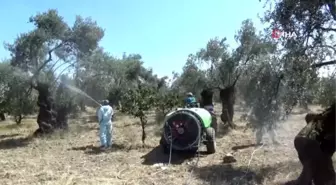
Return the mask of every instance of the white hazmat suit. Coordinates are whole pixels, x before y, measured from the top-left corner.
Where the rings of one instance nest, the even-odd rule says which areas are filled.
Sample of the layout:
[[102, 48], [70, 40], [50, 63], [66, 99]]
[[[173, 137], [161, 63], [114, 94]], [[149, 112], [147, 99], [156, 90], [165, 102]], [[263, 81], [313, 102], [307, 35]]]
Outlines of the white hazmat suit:
[[113, 114], [114, 114], [113, 109], [109, 104], [110, 103], [106, 100], [105, 100], [102, 105], [97, 112], [98, 119], [99, 123], [100, 131], [100, 137], [101, 147], [105, 147], [104, 148], [113, 146], [112, 145], [112, 119], [111, 121]]

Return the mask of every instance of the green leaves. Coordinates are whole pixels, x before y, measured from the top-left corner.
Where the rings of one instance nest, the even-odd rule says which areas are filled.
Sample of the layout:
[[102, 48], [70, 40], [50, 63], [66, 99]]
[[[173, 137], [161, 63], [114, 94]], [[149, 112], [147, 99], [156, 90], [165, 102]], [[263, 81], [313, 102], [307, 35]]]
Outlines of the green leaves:
[[[77, 16], [74, 24], [69, 35], [69, 36], [66, 49], [71, 52], [72, 49], [76, 49], [74, 51], [85, 53], [89, 53], [96, 49], [98, 46], [99, 41], [104, 37], [104, 30], [97, 25], [97, 23], [90, 18], [85, 18], [85, 19], [79, 16]], [[70, 47], [72, 46], [73, 48]]]
[[60, 15], [59, 16], [57, 11], [51, 9], [46, 12], [37, 14], [28, 20], [35, 25], [35, 29], [29, 32], [20, 35], [13, 44], [7, 44], [7, 48], [11, 53], [12, 59], [11, 64], [27, 71], [33, 72], [36, 76], [45, 68], [47, 64], [53, 61], [55, 62], [52, 54], [54, 54], [64, 62], [68, 62], [68, 60], [73, 59], [81, 54], [89, 54], [97, 48], [99, 42], [104, 35], [103, 29], [98, 26], [96, 22], [92, 21], [90, 18], [84, 19], [78, 16], [72, 28], [70, 28]]
[[[309, 61], [318, 63], [326, 60], [327, 56], [331, 57], [336, 55], [335, 45], [336, 43], [334, 39], [330, 39], [330, 35], [334, 35], [336, 32], [336, 16], [335, 12], [336, 6], [334, 1], [305, 1], [284, 0], [276, 2], [272, 1], [266, 3], [273, 3], [276, 5], [265, 13], [264, 22], [271, 23], [270, 29], [280, 29], [283, 33], [280, 40], [280, 44], [286, 48], [287, 52], [296, 52], [297, 56], [308, 55], [316, 59]], [[290, 38], [285, 36], [285, 34], [291, 35], [295, 33], [296, 37]]]
[[145, 111], [149, 111], [150, 109], [154, 108], [156, 99], [156, 89], [152, 87], [148, 86], [140, 86], [139, 84], [139, 87], [135, 89], [130, 89], [124, 93], [124, 94], [121, 99], [122, 103], [122, 111], [139, 118], [143, 116], [145, 116]]
[[330, 76], [332, 77], [327, 77], [321, 78], [315, 87], [317, 90], [316, 94], [314, 95], [318, 98], [316, 98], [316, 102], [324, 107], [326, 107], [330, 106], [331, 102], [334, 102], [336, 98], [336, 93], [335, 91], [336, 87], [335, 80], [336, 80], [335, 76]]
[[43, 38], [47, 40], [53, 41], [55, 39], [65, 41], [67, 36], [66, 32], [70, 32], [68, 25], [64, 22], [63, 17], [59, 16], [57, 10], [55, 10], [51, 9], [46, 12], [37, 14], [37, 15], [30, 17], [29, 22], [34, 24], [37, 30], [41, 32], [41, 34], [44, 33]]
[[170, 90], [159, 91], [156, 87], [152, 85], [140, 84], [137, 88], [128, 90], [122, 94], [121, 99], [122, 111], [132, 115], [139, 118], [146, 115], [146, 112], [155, 109], [159, 110], [161, 113], [166, 114], [174, 108], [182, 105], [183, 99], [179, 96], [178, 92]]
[[165, 115], [174, 109], [175, 108], [184, 106], [183, 105], [183, 97], [180, 96], [178, 92], [171, 90], [169, 91], [163, 92], [158, 94], [156, 98], [156, 101], [155, 106], [160, 113], [164, 115]]
[[8, 62], [0, 63], [0, 76], [1, 74], [0, 83], [0, 112], [5, 112], [12, 115], [17, 116], [26, 115], [32, 113], [36, 110], [36, 94], [34, 94], [27, 96], [27, 90], [29, 86], [28, 85], [25, 74], [20, 71], [16, 70], [11, 66], [10, 66]]
[[[242, 99], [246, 101], [249, 107], [253, 107], [257, 110], [269, 106], [269, 102], [280, 100], [279, 106], [288, 107], [300, 102], [314, 101], [324, 104], [335, 96], [330, 89], [334, 88], [328, 78], [321, 80], [317, 75], [317, 70], [309, 68], [313, 62], [324, 60], [329, 56], [335, 56], [335, 42], [330, 33], [335, 33], [334, 27], [326, 27], [327, 23], [333, 23], [334, 19], [329, 12], [321, 10], [325, 3], [319, 4], [312, 2], [298, 2], [291, 0], [285, 0], [279, 2], [265, 20], [274, 22], [272, 26], [278, 26], [280, 30], [294, 31], [299, 38], [293, 39], [282, 39], [275, 41], [271, 36], [272, 27], [259, 34], [252, 21], [248, 19], [243, 21], [235, 36], [238, 46], [230, 50], [226, 37], [220, 38], [216, 37], [209, 39], [203, 48], [188, 56], [181, 74], [175, 74], [174, 80], [171, 85], [166, 83], [167, 78], [159, 78], [152, 69], [148, 69], [143, 66], [144, 62], [140, 54], [125, 54], [120, 58], [113, 57], [103, 48], [99, 46], [99, 41], [104, 37], [104, 30], [93, 19], [77, 16], [74, 25], [69, 25], [57, 11], [52, 9], [32, 16], [29, 20], [35, 27], [31, 31], [20, 34], [14, 42], [6, 45], [11, 54], [10, 65], [0, 64], [0, 106], [5, 104], [0, 109], [8, 106], [11, 112], [23, 112], [20, 98], [24, 98], [19, 90], [27, 90], [30, 79], [24, 79], [14, 74], [12, 66], [16, 69], [20, 69], [19, 73], [29, 72], [33, 74], [35, 80], [50, 82], [55, 82], [58, 77], [60, 69], [75, 69], [72, 79], [67, 79], [74, 85], [84, 91], [96, 100], [108, 98], [115, 107], [121, 105], [122, 111], [130, 114], [145, 122], [147, 112], [155, 109], [164, 114], [170, 111], [175, 107], [182, 106], [182, 96], [187, 92], [193, 92], [197, 97], [204, 88], [213, 87], [228, 87], [238, 80], [237, 87]], [[63, 85], [58, 85], [57, 90], [56, 101], [61, 105], [66, 105], [70, 102], [77, 101], [82, 105], [90, 105], [90, 101], [84, 98], [72, 100], [71, 95]], [[36, 97], [30, 96], [24, 104], [28, 105]], [[278, 48], [279, 43], [285, 46], [284, 50]], [[282, 76], [279, 89], [277, 79]], [[311, 38], [314, 42], [305, 42]], [[205, 68], [204, 62], [210, 67]], [[19, 107], [19, 111], [13, 110]]]

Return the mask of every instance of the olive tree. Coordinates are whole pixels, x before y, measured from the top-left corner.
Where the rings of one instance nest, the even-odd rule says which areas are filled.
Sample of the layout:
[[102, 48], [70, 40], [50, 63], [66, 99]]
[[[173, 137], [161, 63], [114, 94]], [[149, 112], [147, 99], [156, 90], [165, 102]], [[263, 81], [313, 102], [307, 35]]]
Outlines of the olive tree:
[[144, 147], [146, 136], [145, 128], [148, 122], [148, 117], [147, 112], [153, 109], [155, 104], [156, 98], [156, 90], [153, 86], [149, 86], [142, 84], [139, 83], [138, 87], [134, 89], [130, 89], [127, 91], [123, 93], [121, 101], [122, 101], [122, 107], [121, 111], [129, 114], [135, 117], [140, 119], [140, 122], [142, 130], [142, 141]]
[[0, 63], [0, 73], [1, 77], [0, 82], [0, 113], [2, 113], [4, 118], [4, 113], [6, 113], [13, 116], [17, 124], [20, 124], [22, 119], [24, 115], [33, 114], [36, 110], [36, 96], [34, 93], [30, 96], [27, 97], [25, 93], [28, 87], [27, 81], [25, 80], [25, 76], [21, 74], [19, 70], [15, 70], [7, 61]]
[[[33, 88], [38, 91], [39, 95], [38, 99], [39, 113], [37, 120], [39, 127], [36, 133], [50, 133], [56, 128], [63, 128], [64, 125], [56, 121], [57, 112], [54, 110], [55, 105], [50, 91], [51, 82], [42, 78], [45, 68], [52, 68], [57, 63], [62, 62], [67, 63], [69, 67], [73, 66], [77, 56], [81, 54], [89, 54], [97, 48], [99, 42], [104, 35], [103, 29], [98, 26], [97, 23], [89, 18], [83, 18], [77, 15], [74, 25], [70, 26], [66, 23], [56, 10], [51, 9], [43, 13], [39, 13], [36, 15], [29, 18], [29, 22], [35, 26], [34, 29], [26, 33], [20, 34], [12, 44], [6, 44], [6, 48], [11, 52], [11, 65], [31, 74], [30, 81], [31, 88]], [[30, 94], [28, 90], [27, 95]], [[61, 111], [63, 113], [67, 112]]]

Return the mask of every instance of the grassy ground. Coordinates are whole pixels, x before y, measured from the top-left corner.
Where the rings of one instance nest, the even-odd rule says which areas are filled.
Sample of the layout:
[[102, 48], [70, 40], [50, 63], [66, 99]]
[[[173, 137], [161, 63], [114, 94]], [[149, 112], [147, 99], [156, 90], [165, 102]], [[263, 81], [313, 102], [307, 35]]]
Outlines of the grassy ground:
[[[213, 185], [234, 184], [263, 184], [267, 185], [278, 184], [297, 177], [301, 169], [296, 153], [293, 147], [293, 139], [295, 135], [305, 124], [303, 119], [305, 114], [292, 114], [277, 132], [277, 138], [281, 145], [273, 145], [265, 135], [265, 145], [261, 148], [253, 146], [255, 142], [255, 136], [251, 130], [237, 129], [224, 133], [223, 128], [218, 135], [217, 142], [218, 152], [212, 155], [200, 154], [199, 158], [181, 158], [176, 155], [172, 156], [172, 165], [165, 169], [158, 164], [168, 162], [169, 156], [163, 154], [158, 147], [160, 127], [156, 124], [150, 124], [147, 128], [148, 137], [146, 141], [146, 148], [141, 148], [141, 131], [137, 120], [126, 116], [118, 115], [118, 119], [114, 124], [114, 147], [111, 151], [101, 152], [96, 148], [99, 144], [97, 123], [90, 121], [90, 116], [81, 115], [81, 120], [72, 120], [69, 132], [56, 134], [47, 138], [32, 139], [29, 135], [36, 129], [35, 119], [25, 119], [21, 125], [17, 126], [12, 121], [0, 122], [0, 174], [1, 184], [53, 184], [58, 185], [83, 184], [102, 185], [106, 184], [121, 185], [137, 184], [142, 185], [194, 185], [209, 184]], [[228, 153], [232, 153], [238, 162], [230, 164], [223, 164], [223, 157]], [[241, 113], [237, 110], [234, 123], [244, 126], [239, 120]], [[203, 146], [201, 150], [206, 150]]]

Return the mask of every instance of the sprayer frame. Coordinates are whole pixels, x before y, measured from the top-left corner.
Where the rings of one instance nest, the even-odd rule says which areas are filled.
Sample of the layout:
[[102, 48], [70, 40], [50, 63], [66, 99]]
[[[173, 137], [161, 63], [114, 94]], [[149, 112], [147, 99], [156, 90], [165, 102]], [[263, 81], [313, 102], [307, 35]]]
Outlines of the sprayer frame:
[[[175, 151], [196, 152], [197, 152], [200, 146], [200, 142], [206, 145], [207, 151], [210, 155], [216, 152], [216, 149], [215, 134], [217, 130], [217, 120], [213, 118], [214, 114], [210, 113], [212, 117], [212, 121], [210, 125], [205, 125], [202, 121], [200, 124], [200, 137], [196, 140], [194, 144], [193, 144], [187, 149], [180, 150], [176, 149], [172, 149]], [[171, 143], [171, 139], [167, 138], [164, 132], [164, 128], [167, 124], [165, 119], [162, 136], [160, 140], [160, 145], [165, 153], [169, 153], [171, 148], [172, 148]], [[168, 116], [178, 114], [182, 111], [188, 111], [189, 108], [180, 108], [175, 111]], [[195, 115], [192, 115], [198, 118], [198, 120], [202, 120], [199, 116]], [[204, 108], [199, 108], [202, 109]]]

